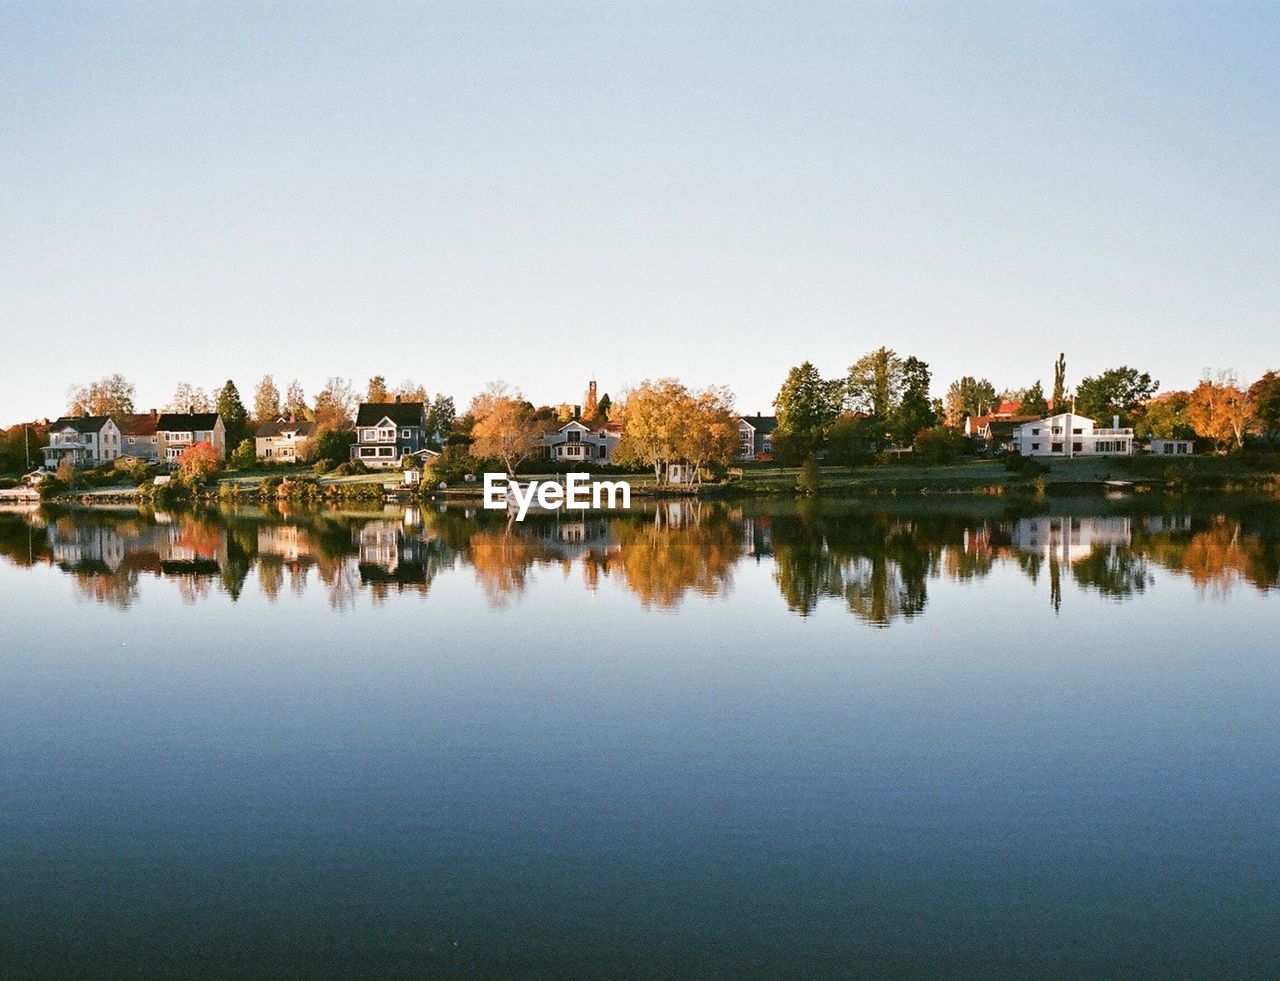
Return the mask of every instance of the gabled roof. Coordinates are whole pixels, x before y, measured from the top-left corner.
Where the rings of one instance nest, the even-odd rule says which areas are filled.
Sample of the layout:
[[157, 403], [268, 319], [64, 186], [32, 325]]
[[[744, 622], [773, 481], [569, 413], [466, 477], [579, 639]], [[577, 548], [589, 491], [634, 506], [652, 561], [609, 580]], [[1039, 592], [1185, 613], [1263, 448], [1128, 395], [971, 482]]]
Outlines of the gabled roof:
[[300, 436], [307, 437], [313, 435], [315, 428], [315, 422], [304, 420], [292, 420], [280, 418], [272, 421], [266, 422], [257, 427], [255, 435], [259, 437], [267, 437], [278, 436], [284, 433], [293, 432]]
[[106, 423], [110, 421], [110, 416], [73, 416], [71, 417], [61, 417], [50, 426], [51, 430], [64, 430], [69, 428], [83, 434], [98, 433]]
[[375, 426], [385, 418], [390, 420], [398, 427], [424, 426], [425, 404], [420, 402], [360, 403], [356, 420], [356, 427]]
[[122, 434], [129, 436], [151, 436], [156, 434], [159, 416], [151, 413], [131, 414], [124, 416], [119, 426]]
[[557, 431], [562, 432], [572, 427], [578, 428], [586, 432], [590, 432], [590, 428], [577, 419], [573, 419], [559, 427]]
[[163, 413], [159, 416], [156, 427], [157, 431], [166, 432], [183, 432], [210, 431], [214, 429], [219, 418], [219, 413]]
[[778, 427], [778, 421], [776, 416], [755, 415], [753, 416], [741, 416], [740, 420], [750, 426], [758, 432], [765, 434], [771, 433]]

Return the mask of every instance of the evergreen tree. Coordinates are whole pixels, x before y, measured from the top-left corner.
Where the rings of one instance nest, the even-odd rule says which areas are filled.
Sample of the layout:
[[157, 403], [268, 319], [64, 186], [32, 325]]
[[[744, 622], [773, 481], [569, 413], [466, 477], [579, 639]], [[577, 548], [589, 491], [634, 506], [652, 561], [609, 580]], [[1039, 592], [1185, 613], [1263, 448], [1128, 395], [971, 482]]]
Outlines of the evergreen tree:
[[237, 388], [232, 380], [228, 379], [218, 395], [216, 402], [216, 411], [221, 415], [225, 429], [226, 446], [238, 446], [246, 438], [248, 426], [248, 414], [240, 398]]

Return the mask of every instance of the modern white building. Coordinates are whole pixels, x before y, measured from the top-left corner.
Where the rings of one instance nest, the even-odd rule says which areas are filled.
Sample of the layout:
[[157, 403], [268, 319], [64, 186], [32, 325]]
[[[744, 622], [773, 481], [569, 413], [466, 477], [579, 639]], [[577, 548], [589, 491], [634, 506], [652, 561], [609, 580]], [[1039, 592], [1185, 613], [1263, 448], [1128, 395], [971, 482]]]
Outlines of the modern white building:
[[1150, 452], [1154, 455], [1192, 455], [1194, 451], [1194, 442], [1188, 439], [1154, 438], [1150, 442]]
[[1070, 412], [1066, 412], [1022, 423], [1014, 431], [1012, 445], [1023, 456], [1055, 456], [1068, 457], [1109, 455], [1116, 456], [1131, 455], [1133, 451], [1134, 429], [1120, 427], [1118, 417], [1113, 417], [1112, 427], [1100, 428], [1093, 419]]

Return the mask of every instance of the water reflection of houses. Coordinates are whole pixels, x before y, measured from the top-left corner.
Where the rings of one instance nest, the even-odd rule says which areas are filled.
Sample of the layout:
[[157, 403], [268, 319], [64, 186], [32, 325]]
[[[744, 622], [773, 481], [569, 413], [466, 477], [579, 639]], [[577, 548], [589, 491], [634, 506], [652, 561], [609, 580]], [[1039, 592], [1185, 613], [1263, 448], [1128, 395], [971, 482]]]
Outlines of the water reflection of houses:
[[1059, 516], [1039, 516], [1018, 519], [1012, 531], [1012, 546], [1024, 552], [1035, 553], [1070, 564], [1091, 554], [1098, 547], [1128, 546], [1132, 539], [1131, 519], [1125, 516], [1091, 517]]
[[1023, 566], [1034, 581], [1037, 577], [1039, 564], [1047, 562], [1049, 571], [1050, 599], [1055, 612], [1060, 609], [1062, 600], [1062, 574], [1066, 569], [1080, 586], [1113, 598], [1123, 598], [1142, 591], [1151, 583], [1146, 557], [1132, 550], [1133, 524], [1129, 516], [1074, 516], [1053, 515], [1018, 519], [1012, 530], [1011, 545], [1031, 563]]
[[419, 511], [410, 508], [401, 520], [378, 520], [365, 522], [352, 532], [357, 554], [357, 565], [362, 585], [371, 587], [375, 598], [382, 598], [388, 586], [394, 585], [401, 589], [411, 588], [424, 592], [442, 568], [452, 564], [452, 553], [443, 542], [422, 526]]
[[100, 572], [115, 573], [122, 567], [128, 553], [125, 539], [114, 526], [103, 524], [85, 524], [68, 519], [52, 522], [48, 528], [47, 539], [53, 562], [69, 571]]

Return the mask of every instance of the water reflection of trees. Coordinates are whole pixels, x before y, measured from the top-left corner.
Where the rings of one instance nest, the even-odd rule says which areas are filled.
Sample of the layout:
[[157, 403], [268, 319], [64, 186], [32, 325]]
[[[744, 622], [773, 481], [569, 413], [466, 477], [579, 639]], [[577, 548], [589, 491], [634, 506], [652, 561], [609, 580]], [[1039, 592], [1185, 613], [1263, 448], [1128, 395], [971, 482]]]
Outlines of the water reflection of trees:
[[[790, 610], [807, 615], [815, 609], [822, 598], [843, 599], [850, 613], [875, 626], [886, 626], [896, 619], [913, 617], [924, 610], [927, 599], [927, 580], [937, 572], [945, 548], [963, 553], [963, 524], [946, 518], [902, 518], [883, 516], [826, 516], [811, 502], [805, 502], [796, 512], [773, 519], [772, 544], [776, 562], [774, 578]], [[960, 557], [966, 569], [970, 562]]]
[[137, 602], [144, 579], [170, 580], [183, 600], [193, 604], [218, 593], [235, 601], [252, 588], [271, 602], [316, 588], [336, 610], [352, 607], [363, 593], [377, 604], [398, 593], [428, 594], [437, 577], [468, 568], [487, 601], [496, 607], [524, 594], [540, 570], [579, 578], [589, 591], [609, 584], [632, 593], [646, 607], [675, 608], [688, 596], [729, 596], [736, 567], [745, 561], [770, 562], [781, 599], [792, 612], [808, 616], [824, 603], [836, 604], [867, 624], [883, 627], [925, 611], [931, 580], [973, 581], [1003, 566], [1046, 588], [1055, 610], [1063, 603], [1064, 586], [1122, 600], [1150, 589], [1158, 567], [1188, 578], [1198, 589], [1221, 596], [1241, 583], [1265, 591], [1280, 585], [1280, 528], [1267, 511], [1230, 516], [1037, 515], [972, 518], [946, 513], [871, 513], [804, 502], [795, 507], [751, 508], [680, 500], [625, 515], [543, 516], [519, 524], [486, 512], [389, 510], [369, 515], [318, 513], [283, 516], [265, 511], [147, 514], [125, 511], [88, 511], [30, 515], [0, 514], [0, 556], [15, 566], [50, 565], [67, 573], [82, 598], [124, 609]]

